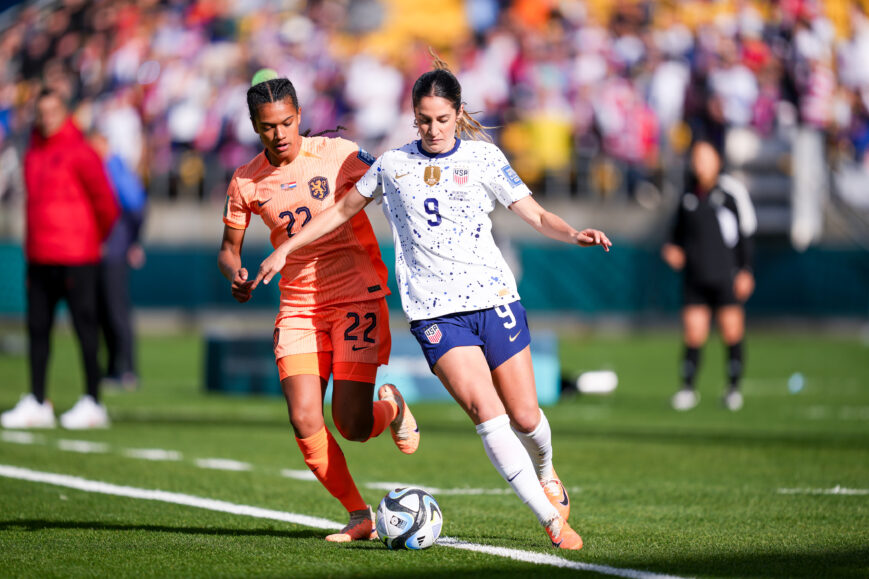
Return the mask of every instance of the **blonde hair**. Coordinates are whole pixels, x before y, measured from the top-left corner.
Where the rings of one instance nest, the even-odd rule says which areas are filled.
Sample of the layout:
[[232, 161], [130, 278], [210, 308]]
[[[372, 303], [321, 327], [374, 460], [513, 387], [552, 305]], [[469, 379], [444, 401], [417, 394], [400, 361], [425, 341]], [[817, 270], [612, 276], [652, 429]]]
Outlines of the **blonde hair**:
[[433, 70], [425, 73], [418, 78], [414, 84], [412, 91], [412, 101], [415, 109], [424, 96], [436, 96], [444, 98], [451, 102], [458, 115], [456, 126], [456, 134], [461, 138], [491, 142], [491, 138], [486, 131], [491, 128], [483, 125], [474, 118], [474, 114], [467, 111], [463, 106], [461, 95], [461, 86], [458, 80], [451, 71], [448, 65], [432, 48], [428, 48], [433, 60]]

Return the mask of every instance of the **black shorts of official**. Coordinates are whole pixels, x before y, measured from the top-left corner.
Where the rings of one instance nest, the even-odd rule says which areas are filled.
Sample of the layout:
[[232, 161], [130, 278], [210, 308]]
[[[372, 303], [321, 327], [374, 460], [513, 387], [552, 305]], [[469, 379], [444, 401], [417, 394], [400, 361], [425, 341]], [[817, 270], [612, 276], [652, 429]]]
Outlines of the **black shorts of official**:
[[694, 280], [686, 279], [683, 286], [683, 305], [705, 305], [714, 309], [725, 306], [735, 305], [739, 305], [739, 301], [736, 298], [733, 291], [733, 279], [710, 283]]

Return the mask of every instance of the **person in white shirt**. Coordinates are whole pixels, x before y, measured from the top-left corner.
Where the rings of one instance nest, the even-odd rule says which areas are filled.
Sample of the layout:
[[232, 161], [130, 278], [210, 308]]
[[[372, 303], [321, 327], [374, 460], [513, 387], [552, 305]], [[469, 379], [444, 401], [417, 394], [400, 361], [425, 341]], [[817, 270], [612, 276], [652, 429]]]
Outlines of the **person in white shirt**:
[[475, 139], [486, 138], [484, 128], [464, 110], [459, 81], [436, 56], [434, 69], [418, 78], [411, 93], [419, 140], [383, 154], [345, 197], [310, 221], [304, 229], [276, 249], [262, 264], [252, 287], [268, 282], [279, 272], [288, 255], [350, 220], [379, 194], [383, 197], [383, 210], [392, 227], [396, 250], [396, 275], [405, 314], [431, 368], [475, 424], [491, 462], [545, 528], [555, 548], [581, 549], [583, 540], [568, 524], [569, 498], [554, 469], [550, 427], [537, 402], [526, 314], [520, 303], [515, 280], [493, 240], [489, 215], [499, 201], [547, 237], [585, 247], [599, 245], [608, 251], [611, 243], [603, 232], [593, 229], [577, 231], [557, 216], [541, 208], [496, 145]]

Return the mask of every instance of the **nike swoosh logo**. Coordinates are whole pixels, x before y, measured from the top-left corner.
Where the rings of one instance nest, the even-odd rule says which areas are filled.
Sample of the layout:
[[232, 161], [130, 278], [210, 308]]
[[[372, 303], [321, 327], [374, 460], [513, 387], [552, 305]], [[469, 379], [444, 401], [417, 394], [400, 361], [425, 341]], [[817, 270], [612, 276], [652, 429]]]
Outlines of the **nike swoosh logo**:
[[521, 475], [522, 470], [520, 470], [520, 471], [513, 475], [512, 477], [508, 478], [508, 482], [512, 482], [520, 473]]
[[257, 202], [260, 208], [264, 206], [266, 204], [271, 201], [272, 198], [270, 198], [262, 202], [258, 201]]
[[368, 348], [371, 346], [364, 346], [358, 347], [354, 345], [353, 347], [352, 345], [352, 350], [355, 351], [363, 350]]
[[566, 507], [569, 503], [569, 500], [566, 494], [566, 490], [562, 487], [563, 496], [563, 500], [558, 502], [562, 505]]
[[404, 177], [410, 174], [409, 172], [398, 175], [397, 173], [394, 178], [396, 179], [396, 180]]
[[510, 342], [514, 342], [518, 337], [521, 333], [521, 331], [516, 334], [512, 336], [508, 337]]

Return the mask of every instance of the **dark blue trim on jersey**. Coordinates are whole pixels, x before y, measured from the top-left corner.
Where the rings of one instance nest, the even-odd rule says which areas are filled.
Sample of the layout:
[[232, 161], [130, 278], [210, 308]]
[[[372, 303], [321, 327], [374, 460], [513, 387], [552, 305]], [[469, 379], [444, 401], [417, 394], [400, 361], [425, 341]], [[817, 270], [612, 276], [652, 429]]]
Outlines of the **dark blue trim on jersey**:
[[456, 136], [455, 143], [453, 148], [447, 152], [443, 153], [435, 154], [425, 151], [421, 144], [421, 140], [416, 140], [416, 145], [419, 152], [423, 155], [429, 158], [442, 158], [447, 157], [455, 153], [458, 149], [461, 143], [461, 139]]

